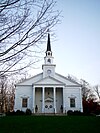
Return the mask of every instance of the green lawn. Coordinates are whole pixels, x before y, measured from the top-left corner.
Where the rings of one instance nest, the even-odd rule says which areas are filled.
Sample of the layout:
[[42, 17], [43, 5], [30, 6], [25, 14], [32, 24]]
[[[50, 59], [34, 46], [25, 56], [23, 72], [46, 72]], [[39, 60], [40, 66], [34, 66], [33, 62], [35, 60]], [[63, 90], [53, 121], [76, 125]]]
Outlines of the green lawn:
[[90, 116], [8, 116], [0, 118], [0, 133], [96, 133], [100, 132], [100, 117]]

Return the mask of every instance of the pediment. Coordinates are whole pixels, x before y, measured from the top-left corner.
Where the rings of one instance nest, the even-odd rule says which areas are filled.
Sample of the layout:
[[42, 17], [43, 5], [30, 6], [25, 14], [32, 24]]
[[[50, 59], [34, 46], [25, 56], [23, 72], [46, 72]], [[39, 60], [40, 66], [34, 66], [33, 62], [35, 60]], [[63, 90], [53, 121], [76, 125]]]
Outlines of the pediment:
[[45, 102], [53, 102], [53, 98], [49, 97], [48, 96], [45, 100]]
[[48, 77], [42, 79], [37, 82], [33, 83], [36, 85], [40, 85], [44, 84], [45, 85], [66, 85], [64, 83], [52, 77], [48, 76]]

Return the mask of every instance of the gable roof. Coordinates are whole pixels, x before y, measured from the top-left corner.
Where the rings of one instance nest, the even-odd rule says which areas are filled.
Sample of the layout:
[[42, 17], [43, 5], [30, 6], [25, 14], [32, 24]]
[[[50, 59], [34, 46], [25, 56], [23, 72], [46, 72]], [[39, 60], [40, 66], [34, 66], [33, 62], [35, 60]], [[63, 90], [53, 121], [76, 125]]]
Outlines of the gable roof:
[[43, 75], [43, 73], [40, 73], [30, 78], [26, 79], [21, 82], [17, 83], [16, 86], [19, 85], [31, 85], [35, 82], [41, 79], [42, 79]]
[[25, 79], [25, 80], [21, 82], [16, 84], [16, 86], [25, 85], [23, 86], [28, 85], [40, 85], [38, 86], [43, 85], [54, 85], [58, 86], [56, 85], [61, 86], [65, 86], [66, 85], [68, 87], [81, 87], [81, 83], [80, 85], [79, 83], [68, 78], [63, 76], [63, 75], [56, 73], [55, 72], [55, 77], [48, 76], [48, 77], [43, 78], [43, 73], [40, 73], [28, 79]]
[[82, 87], [80, 86], [82, 85], [77, 82], [62, 75], [57, 73], [55, 73], [55, 77], [61, 79], [59, 80], [64, 82], [62, 83], [65, 83], [68, 87], [68, 85], [77, 86]]

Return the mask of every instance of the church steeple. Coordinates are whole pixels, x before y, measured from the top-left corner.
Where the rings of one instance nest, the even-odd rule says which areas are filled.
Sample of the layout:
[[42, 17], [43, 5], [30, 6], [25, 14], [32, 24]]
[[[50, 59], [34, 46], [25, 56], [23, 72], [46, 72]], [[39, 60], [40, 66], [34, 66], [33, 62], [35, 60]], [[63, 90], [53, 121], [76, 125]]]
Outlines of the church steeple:
[[50, 34], [48, 32], [48, 36], [47, 47], [47, 51], [51, 51], [51, 47], [50, 40]]
[[48, 33], [47, 47], [46, 52], [46, 56], [44, 58], [44, 64], [42, 65], [43, 73], [43, 78], [48, 77], [46, 76], [50, 76], [54, 77], [55, 73], [55, 66], [57, 65], [53, 64], [53, 58], [51, 49], [50, 38], [50, 34]]
[[50, 34], [48, 32], [48, 36], [47, 45], [46, 56], [52, 56], [51, 46], [50, 41]]

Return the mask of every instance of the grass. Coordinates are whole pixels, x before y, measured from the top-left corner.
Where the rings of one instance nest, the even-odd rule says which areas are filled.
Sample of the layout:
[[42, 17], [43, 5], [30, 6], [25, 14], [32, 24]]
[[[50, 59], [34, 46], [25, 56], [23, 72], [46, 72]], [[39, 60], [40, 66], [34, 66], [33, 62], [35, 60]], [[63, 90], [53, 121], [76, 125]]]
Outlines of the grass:
[[96, 133], [100, 132], [100, 117], [88, 116], [8, 116], [0, 118], [0, 133]]

